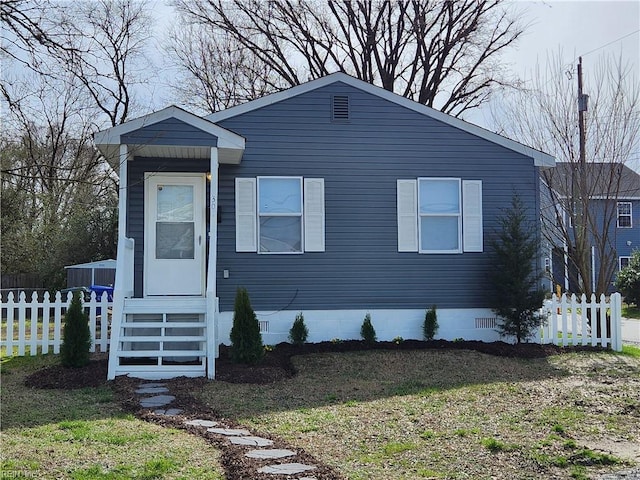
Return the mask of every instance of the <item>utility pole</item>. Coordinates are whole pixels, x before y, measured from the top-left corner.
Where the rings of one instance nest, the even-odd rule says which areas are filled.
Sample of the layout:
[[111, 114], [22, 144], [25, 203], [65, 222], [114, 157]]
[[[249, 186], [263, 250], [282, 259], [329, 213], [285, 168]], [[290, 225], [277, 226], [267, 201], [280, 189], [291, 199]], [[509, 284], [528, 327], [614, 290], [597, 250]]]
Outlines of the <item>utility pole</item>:
[[[578, 76], [578, 111], [579, 133], [579, 157], [578, 168], [574, 170], [574, 177], [573, 181], [574, 189], [574, 194], [577, 186], [577, 200], [574, 195], [573, 200], [576, 204], [576, 221], [574, 226], [575, 230], [576, 245], [581, 264], [579, 270], [581, 274], [583, 291], [588, 294], [593, 293], [591, 282], [591, 267], [588, 248], [587, 227], [587, 220], [589, 216], [589, 199], [586, 162], [586, 135], [585, 112], [587, 111], [588, 95], [583, 94], [582, 59], [580, 56], [577, 68]], [[578, 177], [577, 182], [575, 176], [576, 172]]]

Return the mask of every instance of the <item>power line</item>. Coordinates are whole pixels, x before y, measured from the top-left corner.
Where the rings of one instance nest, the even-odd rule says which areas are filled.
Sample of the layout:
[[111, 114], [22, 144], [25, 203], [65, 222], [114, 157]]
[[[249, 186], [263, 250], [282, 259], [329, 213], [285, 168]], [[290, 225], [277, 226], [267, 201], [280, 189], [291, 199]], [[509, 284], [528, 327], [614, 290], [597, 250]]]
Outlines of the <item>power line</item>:
[[635, 34], [639, 32], [640, 32], [640, 29], [636, 30], [611, 41], [596, 48], [580, 55], [574, 58], [574, 61], [581, 56], [585, 56], [592, 53], [604, 48]]

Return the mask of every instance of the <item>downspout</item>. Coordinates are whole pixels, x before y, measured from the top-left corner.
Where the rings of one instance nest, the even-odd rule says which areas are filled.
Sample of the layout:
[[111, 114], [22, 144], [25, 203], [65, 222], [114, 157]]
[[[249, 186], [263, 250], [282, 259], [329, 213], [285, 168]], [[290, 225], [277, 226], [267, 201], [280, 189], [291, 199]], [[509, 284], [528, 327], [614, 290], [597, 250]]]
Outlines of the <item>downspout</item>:
[[207, 340], [207, 376], [210, 380], [215, 378], [215, 359], [218, 355], [217, 348], [217, 326], [218, 300], [216, 296], [217, 289], [216, 285], [217, 265], [217, 216], [218, 208], [217, 204], [218, 192], [218, 174], [219, 164], [217, 147], [211, 147], [210, 170], [210, 189], [209, 208], [210, 212], [209, 225], [209, 253], [207, 275], [206, 298]]

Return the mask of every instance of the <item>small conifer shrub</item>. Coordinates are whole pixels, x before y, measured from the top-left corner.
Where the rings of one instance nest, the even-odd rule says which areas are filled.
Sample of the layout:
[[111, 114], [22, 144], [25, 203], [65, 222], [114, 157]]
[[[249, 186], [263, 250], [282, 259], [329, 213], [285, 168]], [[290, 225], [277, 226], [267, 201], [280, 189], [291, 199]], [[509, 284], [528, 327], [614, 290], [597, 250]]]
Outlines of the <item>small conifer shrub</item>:
[[369, 313], [367, 313], [363, 321], [360, 332], [361, 338], [364, 340], [365, 344], [370, 345], [374, 344], [377, 340], [377, 336], [374, 328], [371, 322], [371, 317]]
[[433, 340], [439, 328], [437, 317], [436, 307], [434, 304], [431, 309], [426, 312], [423, 327], [423, 335], [425, 340], [429, 341]]
[[244, 287], [238, 287], [236, 295], [234, 309], [233, 324], [230, 335], [231, 341], [231, 352], [232, 360], [237, 363], [254, 364], [259, 363], [262, 359], [264, 355], [264, 348], [258, 320], [256, 315], [251, 306], [248, 292]]
[[304, 322], [304, 318], [302, 312], [297, 314], [293, 324], [289, 332], [289, 339], [293, 345], [303, 345], [307, 341], [308, 335], [308, 329]]
[[61, 347], [61, 362], [63, 366], [77, 368], [85, 366], [89, 363], [90, 359], [91, 336], [89, 326], [89, 319], [83, 308], [79, 292], [74, 292], [72, 300], [70, 305], [64, 316], [63, 337], [63, 341]]

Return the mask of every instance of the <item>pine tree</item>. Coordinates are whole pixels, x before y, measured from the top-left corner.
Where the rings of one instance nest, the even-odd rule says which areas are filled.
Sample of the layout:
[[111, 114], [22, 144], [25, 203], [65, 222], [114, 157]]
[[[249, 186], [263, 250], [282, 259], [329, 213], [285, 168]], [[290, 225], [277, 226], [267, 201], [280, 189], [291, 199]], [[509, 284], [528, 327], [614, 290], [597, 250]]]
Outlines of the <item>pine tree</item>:
[[490, 244], [493, 250], [493, 262], [491, 276], [494, 288], [491, 296], [493, 303], [493, 310], [498, 317], [498, 330], [502, 336], [515, 336], [518, 344], [530, 337], [543, 322], [545, 318], [538, 312], [543, 303], [545, 292], [538, 286], [543, 273], [536, 271], [539, 249], [538, 236], [534, 224], [528, 224], [526, 212], [521, 200], [516, 194], [512, 199], [511, 205], [499, 220], [501, 228], [496, 237]]
[[61, 347], [61, 362], [64, 367], [82, 367], [88, 364], [90, 360], [91, 335], [90, 333], [88, 316], [84, 311], [79, 292], [74, 292], [71, 303], [64, 317], [63, 340]]
[[303, 345], [307, 341], [308, 335], [308, 329], [304, 322], [304, 318], [302, 312], [297, 315], [291, 328], [289, 332], [289, 339], [293, 345]]
[[233, 323], [230, 336], [232, 344], [231, 347], [232, 360], [238, 363], [255, 364], [262, 360], [264, 353], [264, 348], [258, 320], [254, 311], [252, 308], [247, 290], [243, 287], [239, 287], [236, 294], [235, 301]]
[[377, 337], [376, 332], [371, 322], [371, 317], [368, 312], [365, 317], [361, 326], [361, 330], [360, 331], [361, 337], [367, 345], [373, 345], [377, 341]]

